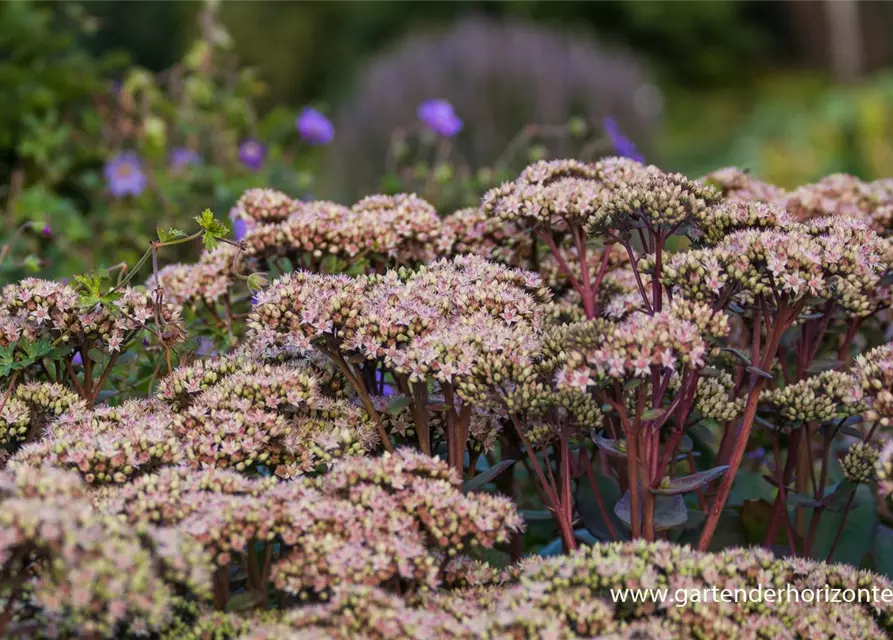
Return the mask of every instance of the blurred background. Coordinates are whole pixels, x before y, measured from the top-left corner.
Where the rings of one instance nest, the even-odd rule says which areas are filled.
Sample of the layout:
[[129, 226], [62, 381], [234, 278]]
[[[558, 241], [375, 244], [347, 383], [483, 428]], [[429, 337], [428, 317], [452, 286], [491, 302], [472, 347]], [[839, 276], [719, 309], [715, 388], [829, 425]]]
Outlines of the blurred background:
[[694, 176], [731, 163], [787, 188], [836, 172], [849, 172], [867, 179], [893, 175], [893, 4], [853, 0], [684, 2], [564, 2], [552, 1], [394, 2], [39, 2], [12, 1], [0, 3], [0, 201], [4, 211], [3, 241], [14, 258], [3, 262], [3, 280], [31, 273], [51, 276], [106, 267], [142, 254], [158, 225], [188, 228], [191, 218], [207, 206], [223, 217], [244, 188], [268, 185], [305, 198], [328, 198], [349, 204], [369, 192], [417, 191], [444, 212], [477, 203], [483, 191], [541, 157], [593, 157], [618, 152]]

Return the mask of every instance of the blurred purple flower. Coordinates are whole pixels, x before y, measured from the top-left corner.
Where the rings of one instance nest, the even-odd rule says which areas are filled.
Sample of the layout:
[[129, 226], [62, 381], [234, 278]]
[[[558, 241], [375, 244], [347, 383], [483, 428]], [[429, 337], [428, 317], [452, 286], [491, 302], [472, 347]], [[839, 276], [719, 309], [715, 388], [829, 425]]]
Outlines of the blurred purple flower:
[[617, 155], [638, 161], [644, 164], [645, 160], [643, 155], [637, 150], [634, 142], [623, 134], [614, 118], [610, 117], [605, 117], [603, 121], [604, 128], [610, 139]]
[[82, 356], [80, 352], [76, 352], [72, 359], [72, 365], [75, 366], [83, 366], [83, 360]]
[[420, 104], [417, 111], [418, 117], [425, 125], [439, 135], [445, 137], [452, 137], [458, 134], [462, 129], [463, 125], [463, 121], [456, 115], [452, 104], [445, 100], [436, 99], [426, 101]]
[[141, 163], [138, 156], [133, 151], [124, 151], [107, 161], [105, 167], [105, 176], [108, 187], [113, 196], [120, 198], [128, 195], [138, 196], [144, 191], [147, 181], [146, 176], [142, 169]]
[[211, 338], [203, 336], [198, 338], [198, 345], [196, 351], [196, 355], [203, 357], [214, 356], [219, 354], [215, 349], [215, 343]]
[[247, 233], [248, 229], [248, 224], [246, 220], [242, 217], [235, 217], [233, 220], [233, 229], [234, 239], [238, 241], [244, 238]]
[[169, 164], [172, 169], [179, 170], [189, 165], [201, 163], [201, 158], [197, 152], [191, 149], [184, 147], [179, 147], [171, 150], [169, 157]]
[[53, 232], [51, 227], [48, 223], [43, 226], [42, 230], [42, 234], [47, 237], [51, 237]]
[[266, 151], [265, 146], [253, 138], [245, 139], [240, 145], [238, 152], [238, 158], [241, 163], [248, 168], [257, 171], [262, 167], [265, 159]]
[[312, 145], [324, 145], [328, 144], [333, 140], [335, 133], [334, 127], [327, 117], [320, 112], [310, 107], [303, 109], [295, 123], [296, 129], [303, 140]]

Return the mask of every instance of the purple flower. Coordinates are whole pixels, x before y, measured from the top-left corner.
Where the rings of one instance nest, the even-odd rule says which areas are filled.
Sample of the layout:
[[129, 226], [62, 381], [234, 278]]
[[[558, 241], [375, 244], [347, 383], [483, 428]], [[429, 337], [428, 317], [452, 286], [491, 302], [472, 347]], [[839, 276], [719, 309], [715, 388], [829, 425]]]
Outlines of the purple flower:
[[246, 220], [242, 217], [237, 217], [233, 219], [233, 229], [234, 239], [238, 241], [243, 239], [247, 233], [248, 229], [248, 224]]
[[42, 230], [42, 234], [47, 237], [51, 237], [53, 232], [51, 227], [48, 223], [46, 224], [45, 224]]
[[324, 145], [328, 144], [333, 140], [335, 132], [333, 125], [322, 113], [309, 107], [302, 110], [295, 123], [296, 129], [303, 140], [312, 145]]
[[239, 161], [248, 168], [257, 171], [262, 167], [265, 159], [266, 151], [265, 146], [253, 138], [250, 138], [243, 141], [239, 146], [238, 155]]
[[72, 365], [78, 367], [83, 366], [83, 359], [81, 354], [79, 350], [73, 357], [72, 360]]
[[635, 160], [641, 163], [645, 162], [644, 156], [638, 152], [634, 142], [623, 134], [614, 118], [610, 117], [604, 117], [603, 124], [606, 132], [611, 140], [612, 144], [617, 155]]
[[147, 180], [138, 156], [133, 151], [125, 151], [118, 154], [105, 164], [105, 177], [109, 190], [115, 197], [138, 196], [145, 190]]
[[436, 99], [423, 102], [419, 105], [417, 113], [420, 120], [429, 128], [439, 135], [445, 137], [453, 137], [461, 131], [463, 126], [462, 120], [456, 115], [453, 107], [448, 101]]
[[179, 170], [189, 165], [201, 163], [201, 159], [198, 153], [191, 149], [184, 147], [179, 147], [171, 150], [169, 157], [169, 164], [172, 169]]

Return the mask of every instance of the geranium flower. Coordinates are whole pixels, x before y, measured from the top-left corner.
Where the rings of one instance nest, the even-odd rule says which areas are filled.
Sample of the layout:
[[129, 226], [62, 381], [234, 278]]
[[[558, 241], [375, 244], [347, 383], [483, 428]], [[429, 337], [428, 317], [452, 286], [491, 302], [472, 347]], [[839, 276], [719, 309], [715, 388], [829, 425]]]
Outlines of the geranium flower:
[[257, 171], [263, 166], [266, 154], [266, 147], [255, 139], [251, 138], [245, 140], [240, 144], [238, 152], [238, 159], [247, 168]]
[[172, 149], [169, 155], [169, 163], [171, 168], [175, 170], [181, 169], [189, 165], [197, 164], [201, 164], [201, 159], [198, 153], [191, 149], [182, 147]]
[[120, 198], [127, 196], [139, 196], [145, 189], [147, 180], [138, 156], [133, 151], [125, 151], [120, 153], [106, 163], [105, 168], [105, 176], [108, 187], [113, 196]]
[[615, 119], [611, 117], [606, 117], [603, 121], [604, 128], [610, 139], [615, 151], [618, 156], [629, 158], [644, 164], [645, 160], [643, 155], [636, 149], [635, 143], [622, 132]]
[[418, 112], [418, 117], [425, 125], [439, 135], [445, 137], [452, 137], [458, 134], [463, 128], [463, 122], [456, 114], [453, 107], [448, 101], [439, 99], [425, 101], [419, 105]]
[[309, 107], [302, 110], [295, 123], [296, 128], [302, 139], [306, 142], [312, 145], [324, 145], [328, 144], [333, 140], [335, 132], [334, 128], [332, 124], [325, 115], [315, 109]]

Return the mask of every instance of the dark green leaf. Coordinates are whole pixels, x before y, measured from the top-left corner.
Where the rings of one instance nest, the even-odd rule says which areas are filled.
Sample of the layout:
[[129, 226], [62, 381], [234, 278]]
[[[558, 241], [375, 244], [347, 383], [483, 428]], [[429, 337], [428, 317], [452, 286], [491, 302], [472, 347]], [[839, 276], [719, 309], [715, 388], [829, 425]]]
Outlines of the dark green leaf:
[[883, 524], [878, 524], [874, 533], [874, 539], [872, 549], [872, 555], [874, 570], [890, 578], [893, 578], [893, 528]]
[[[605, 522], [602, 510], [598, 506], [592, 487], [587, 479], [582, 478], [575, 494], [577, 510], [584, 525], [593, 535], [602, 540], [611, 540], [608, 527]], [[606, 512], [616, 533], [625, 539], [629, 538], [620, 521], [612, 511], [611, 506], [617, 503], [621, 496], [620, 488], [616, 482], [612, 479], [596, 473], [595, 478], [597, 488]]]
[[775, 378], [772, 374], [764, 370], [757, 367], [751, 366], [746, 367], [746, 371], [756, 376], [771, 380], [774, 380]]
[[670, 479], [666, 486], [662, 485], [656, 488], [651, 489], [652, 493], [659, 495], [672, 495], [692, 492], [719, 477], [728, 469], [728, 465], [721, 465], [708, 470], [685, 476]]
[[[747, 534], [749, 544], [762, 544], [765, 540], [772, 519], [773, 505], [770, 501], [763, 499], [758, 500], [746, 500], [741, 508], [741, 522]], [[779, 543], [784, 546], [788, 546], [787, 528], [781, 525], [777, 531]], [[797, 548], [802, 548], [802, 541], [797, 537]]]
[[477, 491], [481, 489], [487, 484], [493, 480], [503, 472], [512, 466], [517, 461], [512, 459], [505, 459], [487, 469], [487, 470], [464, 483], [463, 487], [463, 491], [467, 493]]
[[877, 510], [873, 493], [868, 485], [858, 485], [857, 494], [858, 504], [850, 510], [844, 521], [844, 511], [825, 511], [818, 529], [812, 551], [812, 557], [825, 559], [842, 522], [844, 522], [841, 539], [831, 560], [859, 566], [864, 557], [872, 551], [877, 520]]
[[522, 516], [527, 522], [546, 521], [553, 519], [553, 514], [547, 510], [520, 510]]
[[729, 353], [737, 357], [743, 363], [747, 365], [751, 365], [751, 361], [750, 356], [743, 351], [739, 349], [735, 348], [723, 348], [722, 351]]
[[387, 414], [398, 414], [412, 402], [412, 398], [407, 396], [396, 396], [391, 399], [388, 404], [386, 410]]
[[815, 374], [830, 370], [838, 369], [843, 363], [842, 361], [834, 359], [836, 360], [815, 360], [810, 367], [806, 369], [806, 373]]
[[649, 421], [654, 420], [660, 417], [665, 411], [661, 408], [653, 408], [645, 411], [641, 416], [641, 420], [645, 421]]
[[157, 229], [157, 233], [158, 237], [161, 242], [166, 242], [187, 236], [183, 230], [172, 228], [165, 229], [159, 226]]
[[248, 591], [241, 593], [234, 594], [227, 602], [226, 607], [227, 612], [243, 612], [255, 608], [263, 602], [264, 598], [261, 593], [254, 591]]
[[[688, 509], [683, 498], [678, 495], [657, 495], [654, 501], [654, 526], [656, 531], [660, 531], [683, 525], [686, 521], [688, 516]], [[631, 495], [628, 490], [614, 507], [614, 513], [627, 527], [631, 527]]]
[[627, 458], [626, 442], [623, 440], [617, 440], [606, 438], [597, 433], [592, 435], [592, 440], [598, 448], [603, 449], [608, 453], [615, 456], [623, 458]]

